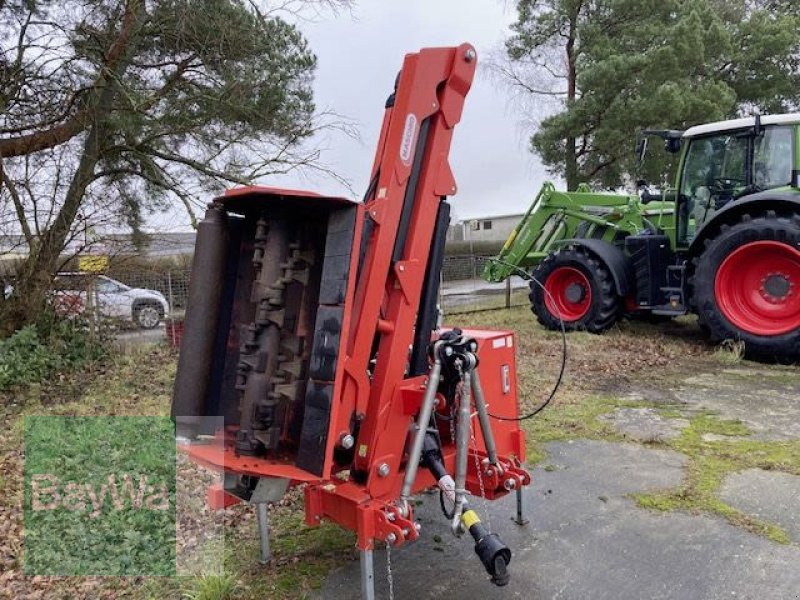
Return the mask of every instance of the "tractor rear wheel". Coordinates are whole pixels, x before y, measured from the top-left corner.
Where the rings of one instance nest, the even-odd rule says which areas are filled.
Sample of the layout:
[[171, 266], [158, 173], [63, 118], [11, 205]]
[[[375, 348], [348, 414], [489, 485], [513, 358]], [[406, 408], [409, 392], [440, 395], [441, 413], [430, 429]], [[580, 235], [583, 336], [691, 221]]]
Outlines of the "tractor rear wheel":
[[535, 280], [530, 283], [531, 291], [529, 296], [532, 310], [542, 325], [551, 330], [560, 330], [562, 319], [566, 330], [586, 330], [593, 333], [600, 333], [608, 329], [618, 320], [621, 310], [621, 300], [616, 292], [610, 272], [604, 264], [581, 249], [569, 247], [548, 255], [531, 273]]
[[755, 218], [745, 214], [738, 223], [722, 226], [720, 234], [706, 242], [704, 252], [694, 260], [695, 272], [691, 281], [693, 289], [693, 303], [698, 313], [701, 326], [710, 333], [712, 341], [719, 342], [727, 339], [742, 340], [745, 345], [745, 351], [752, 356], [791, 357], [800, 355], [800, 216], [786, 217], [770, 212]]

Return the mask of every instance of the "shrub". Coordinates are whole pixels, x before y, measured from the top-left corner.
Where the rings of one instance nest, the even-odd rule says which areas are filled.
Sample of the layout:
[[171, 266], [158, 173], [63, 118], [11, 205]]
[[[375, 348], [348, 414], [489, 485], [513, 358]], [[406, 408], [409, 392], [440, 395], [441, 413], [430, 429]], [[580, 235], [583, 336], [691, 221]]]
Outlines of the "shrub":
[[88, 329], [81, 322], [61, 319], [51, 316], [36, 325], [29, 325], [17, 331], [9, 337], [0, 341], [0, 390], [6, 390], [18, 386], [43, 381], [57, 374], [81, 369], [91, 363], [106, 357], [108, 350], [108, 343], [104, 338], [91, 335]]
[[52, 369], [52, 356], [41, 342], [35, 326], [30, 325], [19, 330], [8, 338], [0, 341], [0, 390], [7, 389], [16, 385], [42, 380], [50, 374]]

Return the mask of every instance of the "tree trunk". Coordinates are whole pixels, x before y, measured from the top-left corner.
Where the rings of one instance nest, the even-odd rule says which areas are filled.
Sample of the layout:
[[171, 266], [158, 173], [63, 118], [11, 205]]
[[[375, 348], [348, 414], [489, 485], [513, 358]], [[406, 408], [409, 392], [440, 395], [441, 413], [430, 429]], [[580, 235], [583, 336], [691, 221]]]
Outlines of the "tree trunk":
[[97, 124], [89, 129], [80, 161], [66, 194], [64, 203], [52, 225], [29, 250], [29, 254], [19, 270], [13, 294], [3, 305], [4, 313], [0, 330], [1, 337], [37, 320], [45, 308], [52, 281], [58, 266], [58, 260], [64, 248], [88, 187], [93, 179], [94, 171], [102, 151], [103, 142], [107, 133], [106, 128], [101, 124]]
[[28, 256], [19, 270], [11, 297], [0, 306], [3, 312], [0, 316], [0, 337], [4, 337], [26, 325], [36, 322], [45, 310], [50, 289], [58, 266], [58, 262], [83, 201], [88, 187], [94, 179], [95, 169], [111, 134], [106, 121], [114, 109], [116, 97], [119, 92], [118, 81], [127, 68], [132, 38], [136, 35], [144, 16], [144, 3], [139, 0], [128, 0], [120, 34], [106, 54], [106, 71], [96, 83], [97, 101], [92, 111], [80, 160], [65, 196], [64, 202], [51, 226], [40, 234], [40, 238], [30, 245]]
[[[575, 47], [577, 36], [578, 21], [581, 8], [581, 2], [577, 2], [574, 12], [570, 16], [568, 37], [565, 49], [566, 53], [568, 71], [567, 92], [567, 108], [569, 109], [576, 99], [577, 89], [577, 53]], [[579, 183], [579, 175], [576, 150], [576, 139], [573, 135], [565, 139], [565, 178], [568, 191], [574, 191]]]

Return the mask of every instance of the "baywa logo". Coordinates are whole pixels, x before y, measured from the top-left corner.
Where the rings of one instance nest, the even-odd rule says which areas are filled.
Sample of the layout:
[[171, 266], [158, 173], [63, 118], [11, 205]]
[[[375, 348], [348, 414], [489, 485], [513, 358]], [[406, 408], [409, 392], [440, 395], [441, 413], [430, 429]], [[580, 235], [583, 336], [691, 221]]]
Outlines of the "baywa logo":
[[25, 418], [25, 535], [24, 570], [27, 575], [174, 575], [176, 526], [175, 495], [175, 445], [173, 424], [167, 417], [46, 417]]
[[32, 511], [55, 510], [59, 508], [79, 512], [87, 512], [90, 518], [98, 518], [108, 499], [113, 510], [145, 510], [166, 511], [170, 509], [170, 497], [166, 484], [162, 482], [154, 485], [148, 484], [148, 475], [137, 475], [125, 474], [118, 480], [115, 474], [108, 475], [106, 482], [95, 485], [91, 483], [61, 482], [56, 475], [36, 474], [31, 476]]

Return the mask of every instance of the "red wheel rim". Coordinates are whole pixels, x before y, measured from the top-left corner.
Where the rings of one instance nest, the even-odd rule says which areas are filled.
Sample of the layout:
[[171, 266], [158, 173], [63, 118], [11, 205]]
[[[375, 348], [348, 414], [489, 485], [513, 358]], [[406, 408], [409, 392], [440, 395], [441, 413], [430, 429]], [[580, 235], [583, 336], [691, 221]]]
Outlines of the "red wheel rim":
[[548, 276], [544, 284], [545, 292], [545, 305], [549, 312], [567, 322], [577, 321], [586, 315], [591, 307], [592, 297], [591, 285], [586, 275], [577, 268], [569, 267], [558, 267]]
[[784, 243], [773, 241], [757, 241], [743, 245], [730, 254], [722, 263], [715, 278], [715, 295], [717, 303], [724, 316], [739, 329], [752, 334], [770, 336], [785, 334], [800, 327], [800, 251]]

